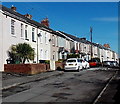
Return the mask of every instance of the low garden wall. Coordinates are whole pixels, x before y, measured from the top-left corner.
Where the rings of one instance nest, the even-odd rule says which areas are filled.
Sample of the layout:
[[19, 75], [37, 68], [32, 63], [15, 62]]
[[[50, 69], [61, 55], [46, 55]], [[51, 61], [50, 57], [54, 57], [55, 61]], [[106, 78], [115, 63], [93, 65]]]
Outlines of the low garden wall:
[[50, 71], [50, 65], [48, 64], [5, 64], [4, 67], [4, 71], [7, 72], [19, 73], [28, 74], [36, 74], [42, 72]]
[[[45, 63], [41, 64], [43, 63], [39, 64], [4, 64], [4, 71], [7, 72], [14, 73], [29, 74], [35, 74], [48, 71], [52, 70], [51, 68], [50, 70], [50, 65], [48, 64], [43, 64]], [[56, 69], [60, 70], [63, 69], [64, 69], [64, 67], [65, 63], [59, 62], [55, 62], [55, 65]]]

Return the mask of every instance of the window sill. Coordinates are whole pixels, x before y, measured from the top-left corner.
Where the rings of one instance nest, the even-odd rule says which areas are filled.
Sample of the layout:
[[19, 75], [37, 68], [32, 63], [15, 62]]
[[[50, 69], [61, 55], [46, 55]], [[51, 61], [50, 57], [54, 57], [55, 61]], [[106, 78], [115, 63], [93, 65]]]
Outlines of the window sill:
[[24, 39], [28, 41], [30, 40], [28, 39]]
[[32, 42], [37, 42], [34, 40], [32, 40]]
[[43, 42], [40, 42], [40, 44], [43, 44]]
[[24, 40], [24, 37], [20, 37], [20, 38]]
[[13, 35], [11, 36], [16, 38], [16, 35]]

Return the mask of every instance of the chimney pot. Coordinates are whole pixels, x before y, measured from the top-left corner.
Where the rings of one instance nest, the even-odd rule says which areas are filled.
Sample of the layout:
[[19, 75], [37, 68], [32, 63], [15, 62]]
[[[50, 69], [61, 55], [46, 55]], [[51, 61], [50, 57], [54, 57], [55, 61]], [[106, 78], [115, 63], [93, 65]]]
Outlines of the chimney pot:
[[41, 24], [45, 25], [45, 26], [49, 27], [49, 22], [48, 18], [45, 18], [45, 19], [41, 21]]
[[12, 5], [11, 8], [11, 10], [16, 11], [17, 8], [16, 7]]
[[32, 15], [28, 14], [25, 14], [24, 16], [30, 19], [32, 19]]

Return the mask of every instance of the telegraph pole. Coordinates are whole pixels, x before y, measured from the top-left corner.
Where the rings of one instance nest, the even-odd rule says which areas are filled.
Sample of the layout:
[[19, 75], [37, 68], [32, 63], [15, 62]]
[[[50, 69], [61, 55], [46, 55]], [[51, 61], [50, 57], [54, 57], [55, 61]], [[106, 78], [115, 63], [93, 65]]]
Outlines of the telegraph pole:
[[91, 26], [90, 29], [90, 34], [91, 46], [91, 59], [93, 56], [92, 45], [92, 32], [93, 30]]

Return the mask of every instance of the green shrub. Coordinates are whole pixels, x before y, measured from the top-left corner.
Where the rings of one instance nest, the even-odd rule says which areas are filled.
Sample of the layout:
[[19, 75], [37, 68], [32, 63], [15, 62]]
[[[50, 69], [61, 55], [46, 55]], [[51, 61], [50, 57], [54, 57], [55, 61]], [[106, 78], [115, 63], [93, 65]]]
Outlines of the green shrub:
[[45, 64], [50, 64], [50, 60], [45, 60]]
[[68, 54], [67, 56], [67, 60], [69, 58], [80, 58], [80, 55], [78, 54]]

